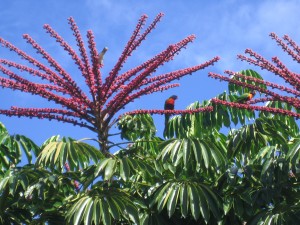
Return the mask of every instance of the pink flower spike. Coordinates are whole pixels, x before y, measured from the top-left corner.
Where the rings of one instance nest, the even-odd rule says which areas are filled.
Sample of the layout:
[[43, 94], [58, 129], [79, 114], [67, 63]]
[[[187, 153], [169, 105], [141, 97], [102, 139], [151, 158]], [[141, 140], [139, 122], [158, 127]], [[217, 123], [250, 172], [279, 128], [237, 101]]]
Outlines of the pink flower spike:
[[[24, 37], [31, 47], [46, 60], [50, 66], [45, 65], [33, 57], [0, 37], [0, 44], [19, 55], [27, 64], [16, 63], [6, 59], [0, 59], [0, 86], [32, 94], [43, 98], [56, 104], [56, 107], [30, 108], [22, 108], [15, 106], [8, 109], [0, 109], [0, 114], [12, 116], [54, 120], [87, 128], [96, 133], [101, 151], [105, 153], [109, 151], [109, 130], [117, 121], [116, 115], [128, 104], [145, 95], [163, 91], [179, 86], [179, 83], [171, 83], [193, 73], [212, 65], [219, 60], [218, 56], [201, 64], [158, 75], [156, 75], [157, 69], [169, 62], [195, 39], [195, 35], [190, 35], [174, 44], [170, 44], [167, 48], [143, 63], [122, 73], [120, 72], [127, 60], [155, 28], [164, 14], [160, 13], [149, 25], [144, 28], [147, 18], [146, 14], [141, 17], [115, 65], [106, 76], [102, 76], [103, 60], [103, 54], [97, 48], [94, 34], [91, 30], [87, 30], [87, 46], [73, 18], [68, 19], [73, 34], [75, 38], [79, 53], [49, 25], [43, 25], [46, 31], [68, 54], [75, 64], [80, 74], [84, 78], [86, 87], [82, 89], [72, 76], [51, 55], [30, 36], [25, 33]], [[148, 112], [162, 114], [189, 114], [212, 110], [212, 107], [205, 107], [201, 109], [168, 111], [164, 110], [140, 110], [127, 113], [143, 113]], [[28, 80], [28, 75], [33, 76], [42, 82]], [[285, 98], [282, 100], [291, 103], [291, 99]], [[89, 95], [83, 91], [88, 89]], [[110, 59], [105, 57], [105, 61]]]

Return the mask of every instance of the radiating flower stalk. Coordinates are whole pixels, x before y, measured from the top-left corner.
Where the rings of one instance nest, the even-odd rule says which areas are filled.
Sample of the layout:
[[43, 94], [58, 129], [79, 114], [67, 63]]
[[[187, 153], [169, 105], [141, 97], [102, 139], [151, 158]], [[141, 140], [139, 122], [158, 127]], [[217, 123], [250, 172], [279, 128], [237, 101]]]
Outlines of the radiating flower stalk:
[[[145, 28], [147, 16], [143, 15], [139, 20], [119, 59], [107, 76], [102, 75], [101, 70], [104, 65], [103, 60], [107, 47], [99, 54], [96, 44], [94, 35], [91, 30], [87, 31], [88, 48], [86, 47], [81, 33], [73, 18], [68, 19], [71, 29], [76, 40], [79, 52], [78, 54], [49, 24], [43, 25], [46, 32], [59, 43], [75, 62], [89, 89], [89, 93], [85, 93], [79, 86], [71, 75], [44, 49], [28, 34], [22, 36], [48, 64], [46, 65], [7, 41], [0, 37], [0, 41], [3, 46], [18, 54], [28, 65], [24, 65], [5, 59], [0, 59], [0, 70], [5, 77], [0, 77], [0, 86], [33, 94], [53, 102], [57, 104], [57, 108], [23, 108], [14, 106], [9, 109], [1, 109], [0, 113], [9, 116], [26, 117], [61, 121], [87, 128], [96, 133], [100, 144], [100, 150], [105, 153], [109, 151], [109, 130], [117, 120], [116, 114], [120, 112], [125, 106], [141, 96], [163, 91], [180, 85], [171, 82], [209, 66], [218, 61], [218, 56], [202, 64], [159, 75], [155, 74], [157, 69], [173, 59], [179, 52], [195, 39], [195, 35], [190, 35], [177, 43], [170, 45], [163, 51], [141, 64], [125, 72], [121, 70], [127, 60], [162, 18], [163, 14], [158, 14], [151, 24]], [[211, 111], [211, 106], [203, 109], [170, 111], [160, 110], [143, 110], [143, 113], [156, 113], [163, 114], [168, 113], [177, 114], [192, 113], [202, 111]], [[23, 77], [23, 73], [41, 78], [43, 82], [39, 83], [31, 81]], [[130, 114], [140, 113], [142, 111], [134, 111]]]
[[[230, 107], [269, 112], [276, 114], [286, 115], [294, 117], [297, 119], [300, 118], [299, 109], [300, 111], [300, 74], [291, 71], [282, 63], [278, 57], [273, 57], [271, 62], [257, 53], [250, 49], [246, 49], [244, 52], [250, 56], [238, 55], [239, 59], [261, 68], [279, 76], [290, 86], [288, 87], [284, 86], [252, 77], [230, 71], [224, 71], [229, 76], [225, 76], [214, 73], [209, 73], [210, 77], [238, 85], [239, 86], [254, 90], [266, 95], [266, 97], [257, 98], [244, 103], [229, 102], [217, 99], [212, 99], [212, 103], [225, 105]], [[283, 36], [283, 39], [279, 38], [275, 33], [271, 33], [270, 35], [284, 51], [290, 55], [294, 61], [300, 63], [300, 47], [287, 35]], [[269, 101], [276, 101], [287, 104], [293, 107], [294, 111], [290, 110], [256, 105], [258, 103], [268, 102]], [[262, 88], [258, 84], [263, 84], [270, 88], [268, 89]], [[238, 80], [230, 77], [241, 78], [245, 81]], [[250, 81], [255, 82], [255, 85], [245, 82]], [[269, 89], [274, 89], [278, 91], [270, 91]]]

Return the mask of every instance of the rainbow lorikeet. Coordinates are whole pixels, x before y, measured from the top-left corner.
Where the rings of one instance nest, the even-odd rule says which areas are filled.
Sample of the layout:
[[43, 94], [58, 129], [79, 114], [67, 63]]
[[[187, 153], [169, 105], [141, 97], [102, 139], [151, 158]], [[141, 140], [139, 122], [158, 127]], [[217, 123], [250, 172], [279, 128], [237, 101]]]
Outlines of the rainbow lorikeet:
[[[169, 97], [165, 102], [164, 106], [164, 110], [174, 110], [175, 105], [175, 101], [178, 97], [175, 95], [173, 95]], [[170, 116], [170, 114], [165, 114], [165, 129], [164, 134], [166, 130], [166, 129]]]
[[256, 92], [255, 90], [250, 91], [252, 92], [242, 94], [241, 96], [238, 96], [235, 102], [242, 103], [244, 103], [250, 100], [255, 96]]

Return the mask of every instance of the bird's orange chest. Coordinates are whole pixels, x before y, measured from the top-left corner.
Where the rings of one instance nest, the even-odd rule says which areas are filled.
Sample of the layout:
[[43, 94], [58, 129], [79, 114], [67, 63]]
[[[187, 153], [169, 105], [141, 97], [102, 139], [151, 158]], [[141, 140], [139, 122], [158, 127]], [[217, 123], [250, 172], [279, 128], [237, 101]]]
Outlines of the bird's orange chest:
[[248, 96], [248, 100], [251, 100], [253, 98], [253, 94], [250, 93]]
[[170, 98], [166, 100], [165, 104], [167, 104], [174, 105], [175, 101], [174, 99]]

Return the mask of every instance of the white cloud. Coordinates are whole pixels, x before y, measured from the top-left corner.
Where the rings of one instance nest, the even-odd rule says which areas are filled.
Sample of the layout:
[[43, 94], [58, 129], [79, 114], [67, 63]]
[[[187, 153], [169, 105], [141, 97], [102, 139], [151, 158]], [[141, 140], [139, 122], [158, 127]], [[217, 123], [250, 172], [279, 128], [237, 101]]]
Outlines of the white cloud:
[[[220, 3], [215, 5], [211, 4], [205, 10], [206, 13], [201, 12], [197, 13], [194, 20], [189, 20], [187, 27], [193, 27], [198, 37], [199, 44], [204, 52], [200, 54], [217, 55], [221, 56], [222, 60], [216, 66], [219, 70], [239, 68], [242, 65], [247, 66], [247, 64], [243, 64], [236, 60], [237, 53], [243, 53], [246, 48], [251, 48], [257, 51], [263, 55], [269, 56], [275, 54], [284, 54], [276, 45], [276, 43], [268, 36], [270, 32], [274, 32], [281, 36], [284, 34], [289, 34], [293, 37], [298, 37], [300, 33], [298, 26], [299, 17], [298, 10], [300, 7], [300, 1], [246, 1], [220, 1]], [[189, 50], [192, 55], [199, 58], [199, 57], [199, 52]], [[191, 14], [196, 12], [192, 10]]]

